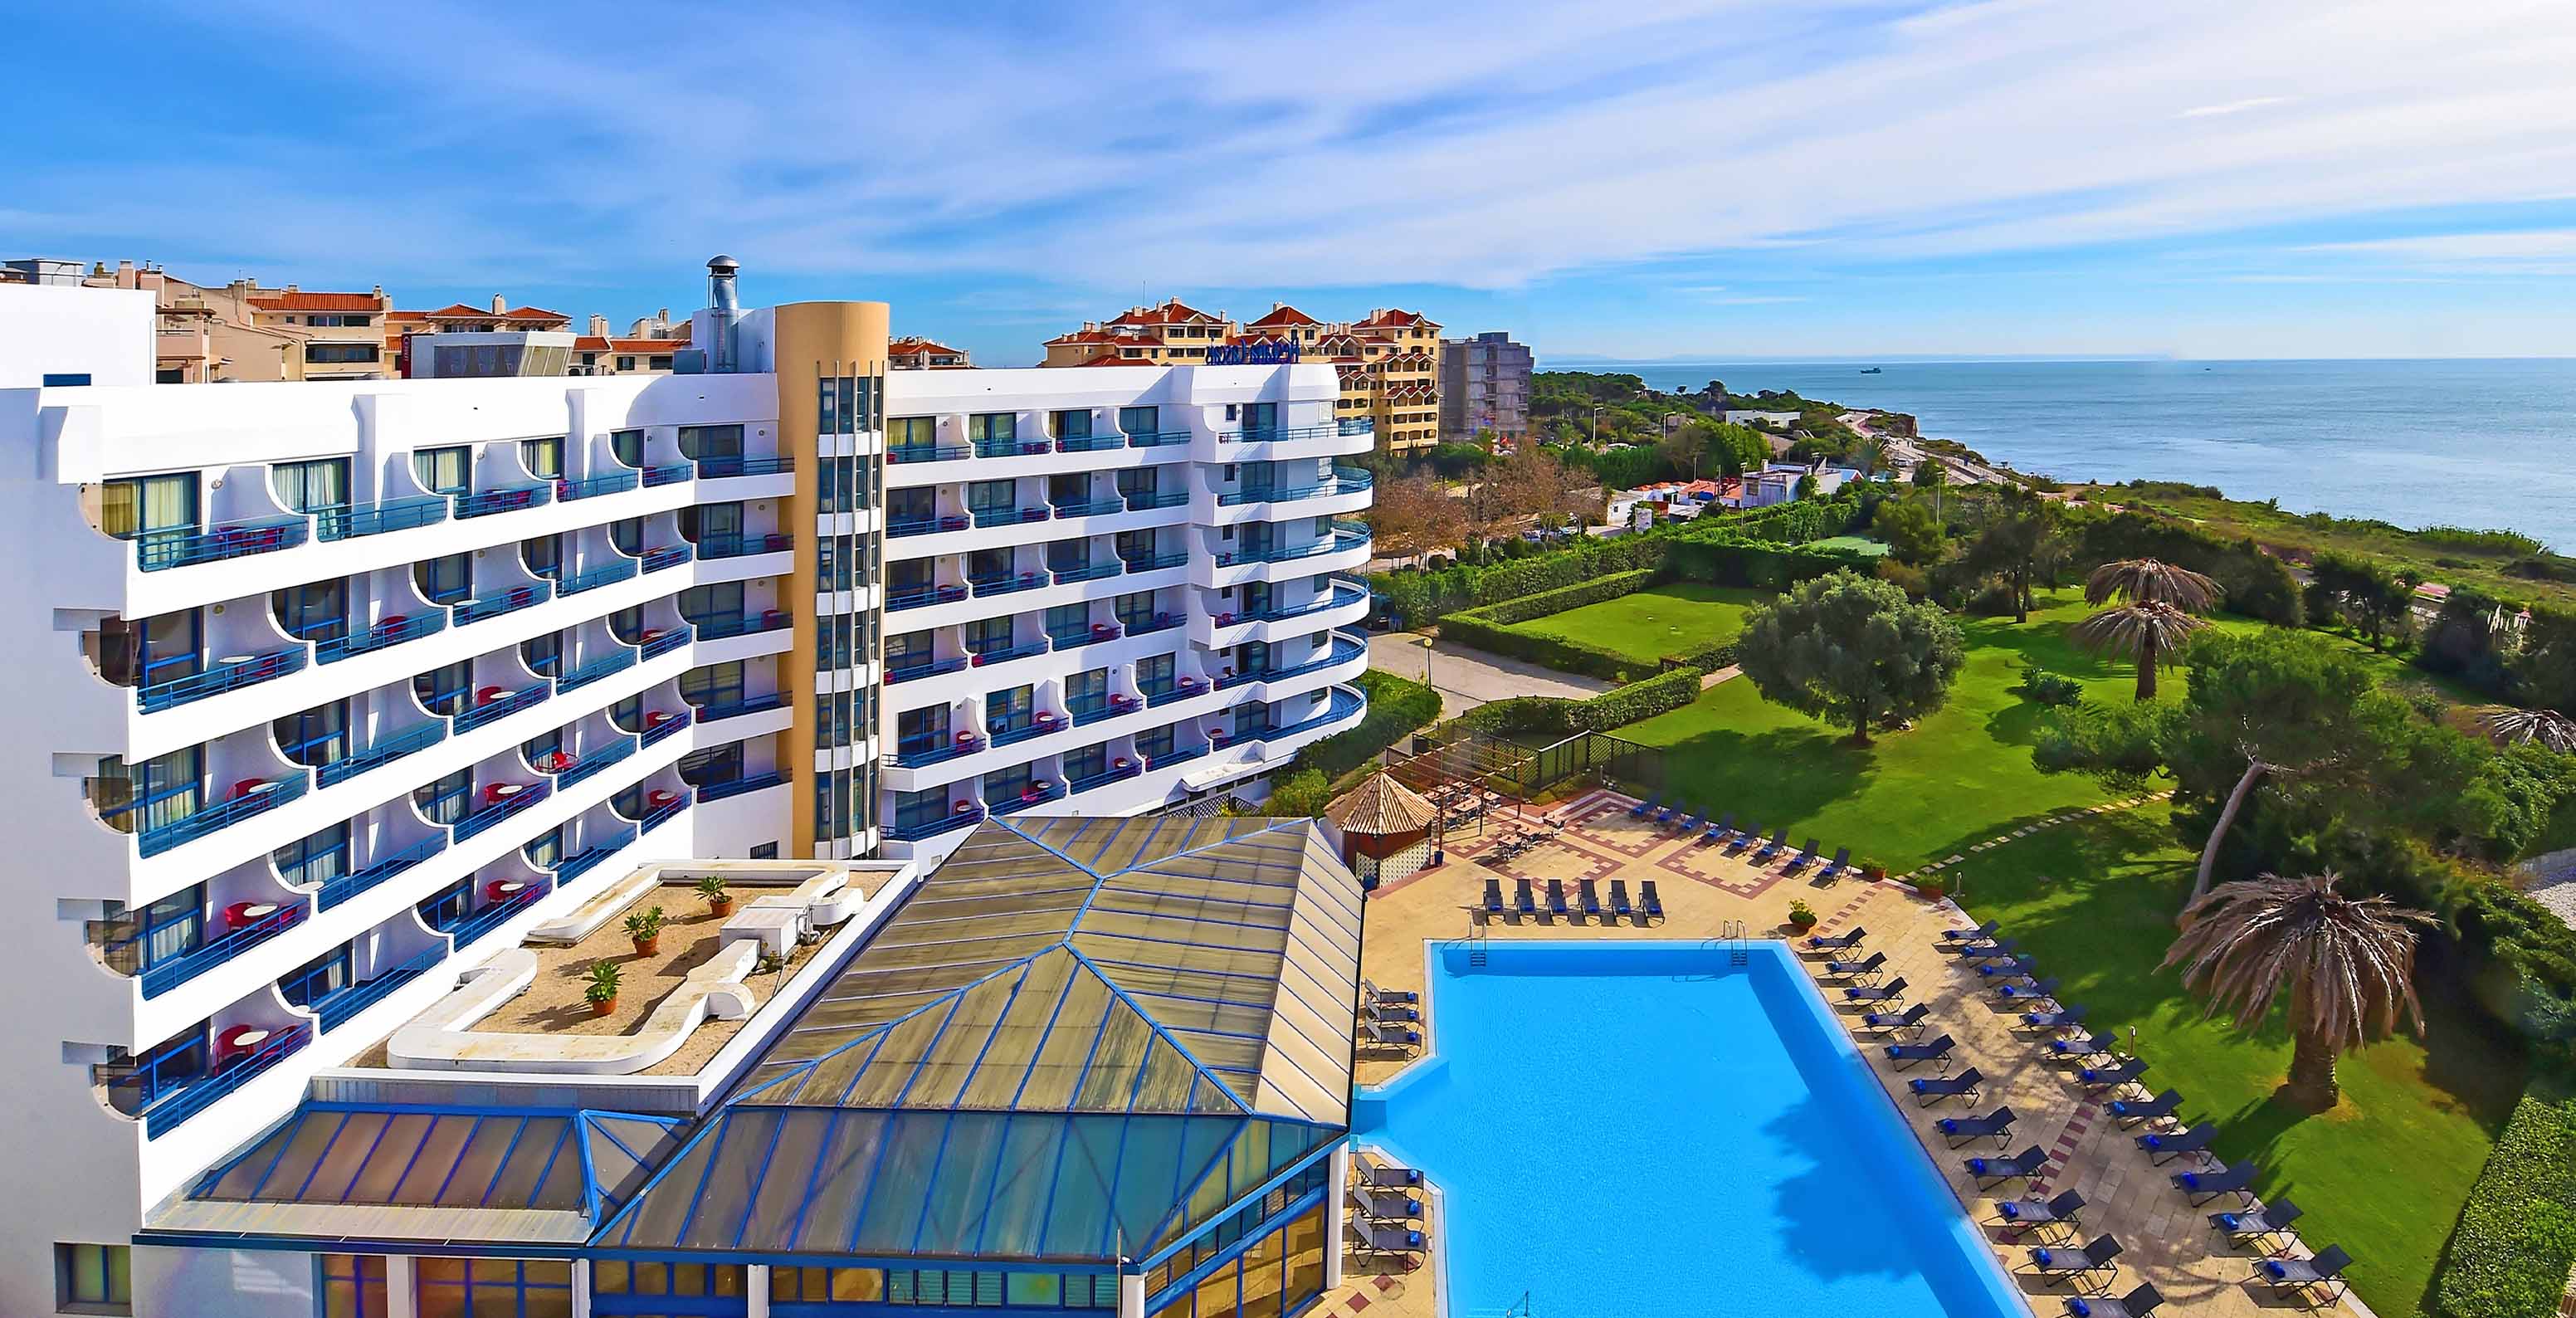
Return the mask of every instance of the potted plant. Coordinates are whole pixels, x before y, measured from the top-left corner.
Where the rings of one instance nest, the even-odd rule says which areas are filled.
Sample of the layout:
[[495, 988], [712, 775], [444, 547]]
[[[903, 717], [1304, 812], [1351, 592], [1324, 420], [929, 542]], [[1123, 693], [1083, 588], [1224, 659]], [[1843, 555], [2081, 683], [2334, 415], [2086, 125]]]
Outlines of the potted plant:
[[657, 905], [626, 918], [625, 926], [638, 956], [649, 956], [657, 953], [660, 933], [665, 919], [664, 909]]
[[1789, 908], [1788, 923], [1797, 933], [1803, 933], [1815, 926], [1818, 922], [1818, 915], [1802, 900], [1793, 900]]
[[1888, 876], [1884, 865], [1873, 861], [1863, 863], [1862, 871], [1865, 878], [1872, 881], [1882, 880]]
[[1947, 890], [1946, 881], [1938, 877], [1926, 877], [1915, 880], [1914, 886], [1919, 895], [1927, 900], [1938, 901], [1944, 896]]
[[718, 918], [729, 917], [735, 902], [728, 891], [725, 879], [717, 875], [708, 875], [699, 879], [695, 885], [697, 892], [707, 900], [710, 913]]
[[622, 974], [621, 968], [612, 961], [601, 959], [591, 963], [588, 973], [589, 980], [584, 990], [584, 998], [589, 1003], [593, 1016], [606, 1016], [614, 1012]]

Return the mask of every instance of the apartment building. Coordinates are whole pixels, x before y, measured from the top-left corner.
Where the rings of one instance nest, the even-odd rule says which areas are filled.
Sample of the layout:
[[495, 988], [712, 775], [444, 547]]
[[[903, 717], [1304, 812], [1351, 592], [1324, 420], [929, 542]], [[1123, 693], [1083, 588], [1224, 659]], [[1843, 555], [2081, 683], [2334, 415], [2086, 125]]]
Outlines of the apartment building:
[[1045, 341], [1045, 366], [1163, 365], [1240, 358], [1323, 362], [1335, 368], [1339, 391], [1334, 411], [1337, 420], [1370, 427], [1378, 443], [1397, 452], [1429, 447], [1440, 441], [1440, 325], [1417, 312], [1376, 308], [1359, 321], [1322, 322], [1283, 302], [1249, 323], [1195, 309], [1175, 298], [1155, 307], [1139, 307]]
[[903, 336], [890, 341], [888, 348], [890, 366], [894, 369], [954, 369], [972, 367], [970, 356], [965, 350], [953, 348], [929, 339], [917, 336]]
[[392, 304], [380, 285], [365, 293], [304, 291], [294, 284], [268, 289], [247, 281], [236, 281], [242, 299], [256, 328], [294, 333], [301, 338], [301, 374], [295, 378], [310, 380], [380, 379], [391, 372], [383, 344], [384, 326]]
[[1465, 443], [1488, 431], [1502, 438], [1516, 440], [1527, 437], [1529, 426], [1528, 404], [1534, 357], [1528, 346], [1512, 341], [1507, 332], [1493, 330], [1462, 339], [1443, 340], [1439, 359], [1441, 430], [1444, 441]]
[[674, 328], [667, 308], [648, 318], [638, 318], [624, 335], [612, 335], [606, 317], [593, 314], [586, 329], [573, 343], [572, 373], [587, 375], [662, 373], [674, 370], [678, 355], [690, 348], [686, 323]]
[[[31, 454], [5, 486], [24, 560], [5, 642], [23, 693], [5, 717], [25, 910], [52, 912], [0, 933], [25, 1008], [0, 1029], [26, 1146], [0, 1178], [0, 1313], [442, 1313], [456, 1255], [532, 1250], [566, 1287], [527, 1312], [587, 1312], [617, 1285], [568, 1255], [641, 1187], [632, 1177], [603, 1197], [587, 1178], [609, 1158], [651, 1169], [844, 961], [940, 860], [1228, 790], [1363, 717], [1362, 586], [1368, 477], [1333, 461], [1371, 446], [1368, 427], [1335, 420], [1338, 382], [1319, 365], [888, 373], [885, 305], [850, 301], [740, 309], [726, 260], [690, 330], [700, 373], [147, 387], [141, 293], [0, 285], [0, 344], [47, 337], [46, 384], [0, 388], [0, 439]], [[792, 863], [753, 909], [799, 935], [763, 989], [728, 944], [723, 979], [676, 974], [689, 1029], [749, 1017], [739, 1040], [658, 1090], [628, 1057], [506, 1035], [463, 1053], [439, 1012], [479, 1018], [588, 964], [522, 962], [551, 930], [582, 938], [686, 866]], [[382, 1123], [417, 1114], [412, 1100], [472, 1114], [436, 1147], [454, 1159], [495, 1123], [558, 1119], [582, 1169], [567, 1219], [545, 1164], [514, 1200], [497, 1182], [461, 1217], [392, 1181], [296, 1219], [338, 1237], [381, 1231], [374, 1249], [327, 1255], [250, 1239], [285, 1228], [214, 1192], [203, 1173], [370, 1102]], [[1108, 1255], [1077, 1272], [1125, 1311], [1146, 1274]], [[58, 366], [84, 349], [102, 365], [86, 385]], [[875, 1249], [876, 1286], [892, 1289], [899, 1251]], [[808, 891], [830, 873], [866, 893]], [[66, 299], [127, 299], [91, 316]]]

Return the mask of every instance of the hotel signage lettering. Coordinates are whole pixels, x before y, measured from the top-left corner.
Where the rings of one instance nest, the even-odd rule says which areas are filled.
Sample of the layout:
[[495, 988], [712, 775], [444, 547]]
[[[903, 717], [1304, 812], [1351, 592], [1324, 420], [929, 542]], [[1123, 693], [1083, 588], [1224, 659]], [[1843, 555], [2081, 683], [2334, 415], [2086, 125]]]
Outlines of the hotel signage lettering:
[[1277, 342], [1213, 346], [1208, 349], [1206, 360], [1207, 365], [1256, 365], [1293, 364], [1300, 360], [1299, 350], [1293, 343]]

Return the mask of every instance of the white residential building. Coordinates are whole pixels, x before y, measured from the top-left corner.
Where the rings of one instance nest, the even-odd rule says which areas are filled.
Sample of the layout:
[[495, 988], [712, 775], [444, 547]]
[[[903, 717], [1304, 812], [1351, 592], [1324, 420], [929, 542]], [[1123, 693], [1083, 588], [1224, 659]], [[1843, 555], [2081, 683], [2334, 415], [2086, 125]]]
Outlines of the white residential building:
[[1368, 559], [1366, 474], [1332, 465], [1371, 446], [1369, 427], [1333, 421], [1339, 382], [1329, 366], [886, 371], [886, 306], [834, 301], [740, 311], [720, 257], [692, 374], [150, 386], [149, 299], [115, 291], [0, 285], [0, 387], [20, 345], [46, 343], [45, 377], [81, 373], [67, 342], [95, 353], [94, 384], [0, 388], [0, 445], [18, 456], [0, 493], [19, 546], [5, 601], [5, 653], [19, 693], [0, 720], [23, 913], [0, 939], [16, 1009], [0, 1032], [18, 1148], [0, 1179], [0, 1313], [55, 1313], [67, 1270], [119, 1268], [147, 1209], [294, 1108], [317, 1071], [339, 1066], [456, 986], [457, 974], [641, 863], [697, 857], [936, 860], [986, 814], [1130, 815], [1247, 780], [1361, 718], [1365, 589], [1341, 577]]

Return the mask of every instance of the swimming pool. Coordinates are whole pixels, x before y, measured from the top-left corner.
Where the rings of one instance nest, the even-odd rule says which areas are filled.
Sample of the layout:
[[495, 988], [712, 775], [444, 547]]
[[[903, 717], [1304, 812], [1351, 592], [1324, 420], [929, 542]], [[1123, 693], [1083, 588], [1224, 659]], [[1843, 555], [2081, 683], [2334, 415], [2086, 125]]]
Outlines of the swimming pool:
[[1853, 1044], [1782, 944], [1751, 943], [1743, 967], [1708, 943], [1511, 942], [1490, 944], [1488, 966], [1470, 968], [1463, 946], [1431, 950], [1427, 996], [1433, 1054], [1384, 1087], [1361, 1090], [1353, 1121], [1359, 1138], [1424, 1171], [1443, 1194], [1440, 1228], [1450, 1318], [1490, 1318], [1522, 1303], [1538, 1318], [1626, 1315], [1945, 1315], [1949, 1318], [2023, 1318], [2029, 1311]]

